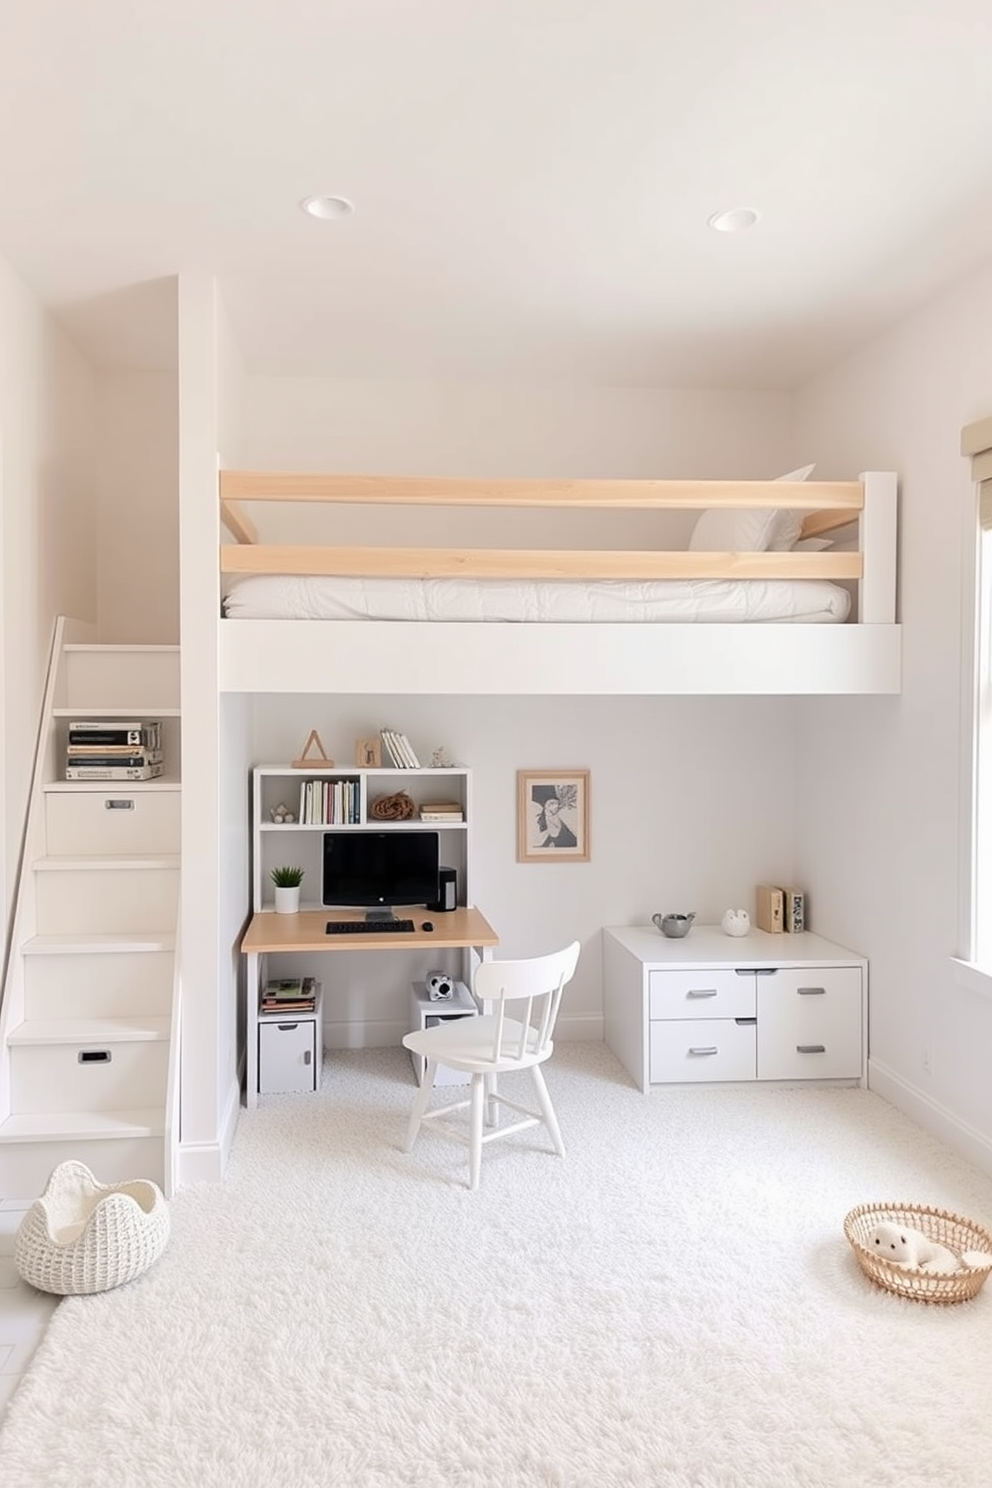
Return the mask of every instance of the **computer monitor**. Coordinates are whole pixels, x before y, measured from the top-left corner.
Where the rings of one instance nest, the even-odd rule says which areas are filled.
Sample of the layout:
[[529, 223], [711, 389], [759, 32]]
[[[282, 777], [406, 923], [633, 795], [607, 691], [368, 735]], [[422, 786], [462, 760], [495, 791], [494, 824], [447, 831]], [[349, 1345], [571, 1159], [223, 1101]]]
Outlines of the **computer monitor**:
[[393, 905], [427, 905], [439, 899], [439, 833], [430, 831], [392, 829], [384, 831], [330, 831], [323, 836], [322, 901], [325, 906], [365, 908], [375, 914], [390, 914]]

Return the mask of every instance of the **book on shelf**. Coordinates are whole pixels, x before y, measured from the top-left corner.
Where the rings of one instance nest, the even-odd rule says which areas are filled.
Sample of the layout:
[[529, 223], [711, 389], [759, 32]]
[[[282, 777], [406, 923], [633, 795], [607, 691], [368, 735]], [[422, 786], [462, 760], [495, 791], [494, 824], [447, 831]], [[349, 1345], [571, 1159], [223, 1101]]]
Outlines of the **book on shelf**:
[[69, 723], [68, 744], [124, 746], [140, 745], [147, 748], [161, 749], [161, 721], [74, 720]]
[[406, 736], [396, 731], [384, 728], [380, 730], [380, 738], [393, 767], [397, 769], [420, 769], [420, 763]]
[[64, 774], [67, 781], [99, 780], [144, 781], [160, 777], [164, 772], [164, 766], [161, 762], [136, 766], [125, 766], [121, 764], [99, 765], [90, 762], [84, 765], [68, 763]]
[[[270, 980], [265, 984], [264, 995], [268, 997], [287, 997], [300, 996], [303, 991], [304, 979], [298, 976]], [[312, 982], [312, 978], [308, 979]]]
[[94, 757], [123, 757], [140, 754], [153, 761], [162, 758], [162, 749], [139, 743], [127, 744], [88, 744], [68, 743], [66, 752], [68, 756], [83, 759]]
[[783, 892], [780, 887], [764, 884], [759, 884], [756, 889], [756, 921], [759, 928], [770, 933], [781, 933], [784, 929], [784, 903]]
[[147, 751], [135, 746], [117, 751], [112, 751], [105, 748], [80, 751], [70, 745], [66, 753], [67, 763], [80, 765], [137, 766], [159, 764], [163, 762], [163, 751]]
[[794, 887], [784, 887], [782, 891], [783, 897], [783, 910], [784, 930], [788, 933], [804, 933], [806, 926], [805, 891]]
[[445, 821], [460, 822], [464, 820], [464, 810], [460, 803], [450, 802], [439, 802], [437, 803], [424, 803], [419, 810], [419, 816], [421, 821]]

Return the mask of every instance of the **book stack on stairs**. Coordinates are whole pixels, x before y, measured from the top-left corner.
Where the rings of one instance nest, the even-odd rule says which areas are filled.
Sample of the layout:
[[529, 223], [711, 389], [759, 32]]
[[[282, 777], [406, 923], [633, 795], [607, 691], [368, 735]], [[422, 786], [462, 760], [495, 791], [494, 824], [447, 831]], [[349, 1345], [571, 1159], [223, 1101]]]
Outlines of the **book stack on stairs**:
[[162, 727], [161, 721], [105, 719], [70, 720], [66, 753], [66, 780], [144, 781], [159, 777], [163, 774]]

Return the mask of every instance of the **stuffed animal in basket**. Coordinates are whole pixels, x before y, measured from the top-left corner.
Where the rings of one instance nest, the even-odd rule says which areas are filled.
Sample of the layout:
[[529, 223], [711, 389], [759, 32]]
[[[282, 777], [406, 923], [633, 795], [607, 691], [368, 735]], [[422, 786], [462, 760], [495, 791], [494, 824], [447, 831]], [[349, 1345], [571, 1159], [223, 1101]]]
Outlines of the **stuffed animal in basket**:
[[968, 1251], [958, 1254], [946, 1246], [932, 1240], [923, 1232], [915, 1228], [890, 1222], [879, 1222], [868, 1239], [869, 1248], [894, 1264], [933, 1273], [952, 1273], [967, 1267], [988, 1265], [990, 1258], [986, 1253]]

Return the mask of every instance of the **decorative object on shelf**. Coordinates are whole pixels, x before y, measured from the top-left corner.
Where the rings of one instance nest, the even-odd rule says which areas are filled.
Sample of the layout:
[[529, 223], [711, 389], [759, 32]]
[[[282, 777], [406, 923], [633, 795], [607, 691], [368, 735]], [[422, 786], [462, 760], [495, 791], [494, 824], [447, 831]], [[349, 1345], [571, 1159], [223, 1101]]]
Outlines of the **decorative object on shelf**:
[[380, 738], [356, 739], [355, 748], [355, 763], [362, 768], [380, 768], [382, 763], [382, 747]]
[[726, 935], [736, 937], [747, 935], [750, 930], [751, 921], [748, 912], [742, 909], [728, 909], [724, 914], [721, 921], [721, 927]]
[[759, 928], [769, 933], [782, 933], [784, 929], [784, 898], [782, 889], [776, 885], [759, 884], [756, 889], [756, 920]]
[[270, 821], [274, 824], [285, 824], [294, 823], [296, 819], [295, 814], [283, 803], [281, 802], [269, 811]]
[[656, 914], [652, 916], [652, 921], [661, 932], [668, 938], [682, 938], [687, 934], [695, 917], [695, 912], [687, 914], [681, 913]]
[[295, 914], [299, 912], [300, 896], [300, 887], [305, 871], [297, 866], [282, 865], [271, 869], [270, 877], [275, 887], [275, 912], [283, 914]]
[[15, 1237], [14, 1264], [20, 1276], [37, 1289], [61, 1296], [104, 1292], [141, 1274], [159, 1257], [170, 1235], [170, 1214], [163, 1194], [153, 1181], [138, 1179], [107, 1186], [97, 1181], [88, 1167], [76, 1160], [66, 1160], [53, 1169], [42, 1195], [28, 1209]]
[[[321, 768], [333, 768], [335, 762], [328, 757], [320, 737], [316, 729], [311, 729], [304, 744], [300, 756], [292, 761], [292, 767], [302, 769], [311, 768], [315, 766]], [[320, 752], [311, 756], [311, 749], [315, 749]]]
[[788, 933], [803, 933], [806, 928], [806, 898], [804, 890], [794, 887], [782, 887], [784, 931]]
[[[953, 1303], [971, 1299], [978, 1294], [992, 1269], [992, 1233], [983, 1226], [952, 1212], [926, 1205], [887, 1203], [861, 1205], [847, 1213], [844, 1222], [844, 1233], [864, 1274], [880, 1286], [905, 1298], [934, 1303]], [[951, 1271], [931, 1271], [888, 1258], [871, 1243], [880, 1225], [921, 1231], [923, 1240], [950, 1252], [959, 1259], [958, 1269]]]
[[440, 769], [444, 769], [453, 768], [454, 763], [447, 751], [443, 746], [438, 746], [432, 751], [431, 760], [431, 768]]
[[588, 861], [590, 857], [589, 821], [590, 773], [587, 769], [562, 771], [517, 770], [518, 799], [517, 819], [518, 839], [518, 862], [560, 861]]
[[431, 1001], [450, 1000], [453, 994], [455, 984], [453, 979], [440, 970], [428, 973], [425, 982], [428, 996]]
[[379, 796], [371, 802], [369, 812], [371, 818], [378, 821], [403, 821], [413, 819], [417, 813], [417, 808], [411, 797], [404, 790]]

